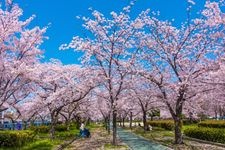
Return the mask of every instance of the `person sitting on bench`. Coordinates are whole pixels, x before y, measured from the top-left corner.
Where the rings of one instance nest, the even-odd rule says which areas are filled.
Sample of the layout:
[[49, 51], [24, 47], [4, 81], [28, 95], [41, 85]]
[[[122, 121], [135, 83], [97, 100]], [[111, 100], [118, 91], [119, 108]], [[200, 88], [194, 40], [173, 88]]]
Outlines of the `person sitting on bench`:
[[84, 125], [82, 122], [80, 129], [80, 136], [84, 138], [89, 138], [90, 136], [90, 131], [84, 127]]

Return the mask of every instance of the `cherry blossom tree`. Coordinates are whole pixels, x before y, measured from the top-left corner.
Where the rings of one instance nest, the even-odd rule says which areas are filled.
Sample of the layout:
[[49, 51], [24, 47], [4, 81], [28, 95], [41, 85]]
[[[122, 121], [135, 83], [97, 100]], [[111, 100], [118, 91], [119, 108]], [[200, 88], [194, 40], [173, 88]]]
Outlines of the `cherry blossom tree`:
[[[223, 80], [224, 60], [223, 62], [224, 56], [225, 55], [221, 55], [217, 61], [218, 62], [219, 70], [218, 68], [210, 72], [201, 79], [200, 80], [201, 83], [204, 83], [204, 87], [207, 87], [211, 89], [211, 90], [206, 93], [203, 94], [205, 95], [201, 95], [199, 99], [204, 99], [205, 102], [201, 101], [200, 102], [203, 109], [204, 114], [211, 116], [214, 114], [215, 118], [218, 118], [218, 116], [222, 116], [224, 112], [224, 104], [222, 90], [223, 92], [223, 85], [222, 87]], [[205, 5], [206, 9], [202, 11], [203, 16], [206, 17], [205, 24], [210, 27], [214, 29], [213, 31], [212, 29], [212, 35], [213, 37], [218, 39], [218, 43], [221, 45], [225, 44], [224, 43], [224, 27], [225, 23], [224, 16], [225, 15], [221, 10], [221, 5], [224, 6], [224, 0], [217, 2], [212, 2], [208, 1]], [[219, 46], [219, 50], [223, 50], [219, 52], [224, 52], [224, 46], [222, 46], [222, 48]]]
[[1, 6], [0, 11], [0, 71], [0, 107], [6, 108], [0, 110], [3, 111], [11, 107], [18, 103], [30, 95], [30, 91], [31, 81], [29, 74], [30, 74], [29, 69], [33, 64], [38, 62], [40, 57], [42, 53], [41, 49], [39, 47], [43, 41], [46, 28], [41, 29], [41, 28], [37, 26], [33, 28], [29, 28], [29, 23], [35, 18], [33, 16], [24, 21], [20, 19], [23, 13], [22, 9], [19, 8], [18, 5], [12, 3], [12, 1], [7, 1], [5, 11]]
[[74, 105], [86, 97], [89, 93], [94, 87], [95, 82], [93, 82], [92, 78], [96, 77], [92, 75], [93, 70], [84, 69], [77, 65], [62, 65], [59, 61], [55, 60], [49, 63], [38, 64], [32, 69], [37, 70], [32, 77], [32, 79], [35, 83], [36, 87], [32, 97], [35, 97], [34, 101], [30, 103], [36, 106], [34, 108], [42, 108], [36, 112], [42, 113], [44, 111], [49, 113], [51, 120], [51, 138], [54, 138], [55, 128], [58, 118], [63, 108], [69, 105]]
[[85, 29], [91, 33], [90, 37], [83, 38], [75, 36], [69, 45], [62, 45], [62, 49], [72, 48], [79, 51], [83, 51], [84, 55], [82, 61], [84, 65], [96, 67], [94, 68], [99, 71], [99, 76], [101, 76], [101, 87], [105, 89], [108, 93], [112, 115], [113, 129], [113, 144], [116, 145], [116, 139], [117, 125], [116, 121], [117, 117], [117, 104], [120, 99], [121, 93], [127, 88], [126, 85], [128, 73], [126, 69], [130, 65], [133, 60], [133, 52], [138, 51], [139, 47], [136, 42], [136, 38], [135, 37], [139, 35], [139, 30], [142, 26], [139, 15], [133, 22], [130, 18], [129, 14], [131, 6], [129, 6], [124, 8], [124, 11], [117, 14], [116, 12], [111, 12], [111, 18], [109, 19], [104, 16], [104, 15], [97, 11], [92, 11], [93, 19], [89, 18], [83, 17]]
[[158, 95], [157, 91], [158, 92], [155, 88], [155, 86], [150, 84], [146, 83], [146, 80], [140, 77], [136, 77], [136, 78], [132, 80], [133, 85], [132, 86], [130, 93], [132, 99], [134, 99], [134, 104], [138, 106], [140, 111], [142, 115], [142, 117], [144, 128], [145, 131], [149, 130], [149, 128], [147, 124], [147, 119], [148, 111], [149, 113], [151, 109], [152, 110], [158, 109], [163, 107], [163, 103], [160, 103], [157, 96]]
[[224, 63], [223, 57], [221, 57], [221, 58], [219, 61], [219, 66], [220, 66], [218, 70], [210, 72], [206, 77], [202, 79], [202, 82], [206, 84], [205, 85], [212, 88], [212, 90], [205, 94], [201, 96], [201, 98], [206, 100], [207, 101], [205, 105], [204, 106], [207, 111], [207, 115], [213, 116], [216, 118], [220, 118], [224, 116], [224, 109], [225, 105], [224, 100]]
[[131, 111], [129, 106], [128, 103], [127, 105], [128, 101], [124, 101], [127, 103], [123, 103], [118, 109], [118, 116], [120, 124], [120, 126], [126, 127], [125, 126], [125, 121], [128, 117]]
[[[76, 121], [77, 124], [77, 128], [79, 128], [81, 123], [81, 119], [80, 115], [82, 112], [81, 108], [84, 108], [80, 105], [84, 105], [88, 103], [87, 102], [85, 99], [83, 99], [79, 101], [71, 104], [70, 105], [66, 105], [59, 113], [62, 117], [64, 121], [63, 121], [66, 125], [67, 126], [67, 130], [69, 130], [70, 124], [71, 122]], [[77, 119], [79, 120], [76, 120]]]
[[99, 89], [101, 88], [97, 88], [94, 90], [95, 96], [93, 97], [95, 101], [95, 105], [97, 109], [97, 112], [99, 112], [104, 120], [104, 124], [106, 129], [108, 132], [109, 135], [110, 133], [110, 121], [111, 109], [110, 100], [108, 94], [109, 93], [105, 90]]
[[33, 97], [35, 96], [31, 97], [29, 98], [31, 99], [27, 99], [16, 105], [16, 109], [19, 114], [19, 118], [23, 121], [24, 127], [24, 129], [26, 129], [28, 125], [32, 125], [35, 121], [41, 121], [41, 123], [43, 126], [45, 122], [46, 124], [46, 121], [50, 121], [49, 118], [50, 114], [48, 110], [42, 105], [40, 103], [40, 99], [37, 97]]
[[137, 71], [138, 74], [147, 79], [149, 83], [153, 84], [157, 87], [161, 94], [159, 94], [160, 99], [164, 102], [170, 112], [175, 124], [175, 143], [179, 144], [183, 143], [181, 130], [182, 124], [182, 115], [184, 108], [191, 104], [191, 99], [192, 99], [199, 94], [205, 93], [206, 89], [199, 88], [201, 84], [198, 79], [210, 71], [217, 69], [216, 60], [218, 56], [224, 49], [224, 38], [223, 34], [224, 28], [221, 22], [222, 22], [224, 14], [220, 11], [219, 4], [215, 2], [211, 2], [207, 1], [201, 17], [193, 19], [188, 18], [188, 21], [184, 23], [179, 27], [174, 27], [172, 22], [166, 21], [162, 21], [156, 18], [158, 16], [147, 16], [143, 19], [146, 29], [146, 34], [141, 37], [143, 49], [139, 56], [138, 63], [135, 67], [138, 68], [142, 68]]

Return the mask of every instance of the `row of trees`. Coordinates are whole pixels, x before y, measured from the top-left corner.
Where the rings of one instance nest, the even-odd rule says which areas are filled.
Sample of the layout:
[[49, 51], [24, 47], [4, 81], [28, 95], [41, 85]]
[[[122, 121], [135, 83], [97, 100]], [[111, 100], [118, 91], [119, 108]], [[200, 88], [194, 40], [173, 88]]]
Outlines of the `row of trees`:
[[59, 61], [54, 59], [47, 63], [41, 63], [41, 59], [43, 55], [43, 51], [39, 48], [45, 38], [44, 34], [47, 28], [33, 27], [33, 28], [29, 26], [30, 22], [35, 18], [33, 16], [24, 21], [20, 20], [23, 12], [19, 6], [11, 1], [6, 1], [5, 9], [0, 8], [0, 86], [0, 112], [5, 111], [5, 116], [9, 118], [14, 122], [18, 119], [21, 119], [25, 122], [31, 122], [35, 120], [51, 120], [51, 137], [54, 138], [55, 126], [59, 119], [64, 121], [68, 126], [72, 119], [80, 123], [82, 118], [87, 118], [92, 108], [87, 106], [91, 105], [89, 94], [93, 88], [98, 84], [95, 75], [92, 74], [93, 70], [92, 68], [84, 68], [78, 65], [64, 65]]
[[[221, 67], [224, 53], [224, 13], [220, 10], [223, 1], [217, 2], [207, 1], [203, 10], [199, 12], [198, 18], [191, 18], [191, 6], [195, 4], [193, 1], [188, 1], [188, 19], [179, 26], [174, 26], [172, 21], [164, 21], [157, 19], [159, 17], [148, 10], [141, 12], [135, 19], [129, 16], [133, 3], [126, 7], [119, 13], [111, 12], [111, 17], [107, 18], [101, 13], [95, 10], [92, 12], [93, 18], [83, 18], [84, 22], [83, 26], [92, 35], [84, 38], [75, 36], [70, 44], [61, 46], [63, 49], [74, 48], [75, 50], [84, 52], [83, 61], [83, 65], [93, 67], [100, 72], [101, 78], [100, 91], [105, 91], [98, 93], [107, 101], [110, 111], [105, 112], [112, 112], [113, 128], [113, 143], [116, 144], [116, 123], [117, 115], [124, 115], [120, 111], [120, 103], [128, 106], [125, 110], [133, 106], [129, 101], [136, 100], [139, 104], [143, 113], [144, 124], [146, 124], [146, 111], [152, 107], [162, 107], [167, 109], [174, 120], [175, 126], [175, 143], [179, 144], [183, 143], [181, 130], [182, 124], [182, 114], [189, 111], [198, 110], [202, 107], [202, 103], [207, 103], [204, 96], [217, 89], [222, 90], [222, 88], [211, 86], [209, 80], [216, 83], [212, 74], [217, 74]], [[225, 83], [220, 83], [221, 79], [218, 79], [216, 84], [219, 83], [223, 85]], [[201, 98], [206, 101], [200, 101]]]
[[41, 63], [40, 60], [42, 52], [39, 48], [43, 41], [46, 28], [35, 27], [30, 29], [29, 24], [33, 17], [23, 21], [19, 19], [23, 11], [16, 5], [10, 2], [5, 10], [0, 9], [0, 67], [1, 71], [0, 82], [0, 111], [11, 110], [26, 122], [36, 119], [42, 119], [47, 118], [51, 120], [51, 137], [54, 138], [54, 128], [59, 119], [68, 125], [73, 120], [80, 122], [82, 118], [92, 118], [93, 120], [104, 119], [109, 133], [110, 119], [113, 125], [113, 144], [116, 144], [117, 119], [125, 120], [128, 115], [131, 121], [133, 117], [142, 116], [145, 131], [147, 128], [147, 115], [150, 110], [166, 110], [173, 119], [175, 124], [175, 144], [183, 143], [181, 131], [182, 123], [182, 114], [198, 113], [205, 110], [214, 110], [215, 106], [223, 106], [224, 73], [224, 14], [220, 9], [223, 2], [206, 2], [205, 7], [196, 18], [191, 19], [190, 12], [193, 1], [189, 1], [188, 20], [179, 26], [173, 26], [173, 22], [158, 20], [158, 16], [148, 10], [141, 12], [135, 19], [129, 16], [133, 3], [126, 7], [119, 13], [111, 12], [111, 17], [107, 18], [98, 11], [92, 11], [93, 18], [83, 18], [85, 29], [90, 32], [90, 36], [84, 38], [75, 36], [70, 44], [61, 45], [61, 49], [73, 48], [77, 51], [83, 51], [82, 65], [63, 65], [57, 60], [52, 60], [48, 63]]

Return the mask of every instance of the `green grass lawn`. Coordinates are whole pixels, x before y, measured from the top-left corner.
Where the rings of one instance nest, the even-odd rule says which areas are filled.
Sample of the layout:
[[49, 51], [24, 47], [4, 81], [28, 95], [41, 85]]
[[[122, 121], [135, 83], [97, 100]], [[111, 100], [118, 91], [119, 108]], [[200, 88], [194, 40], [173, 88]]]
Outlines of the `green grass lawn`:
[[50, 150], [62, 143], [62, 141], [57, 139], [56, 140], [44, 139], [40, 139], [34, 142], [29, 144], [22, 148], [24, 150]]
[[132, 130], [132, 132], [133, 132], [138, 135], [142, 136], [150, 140], [152, 140], [160, 143], [167, 146], [171, 146], [169, 145], [173, 142], [174, 138], [174, 132], [172, 131], [166, 130], [161, 128], [155, 127], [154, 126], [152, 131], [144, 131], [143, 128], [139, 127], [137, 127]]

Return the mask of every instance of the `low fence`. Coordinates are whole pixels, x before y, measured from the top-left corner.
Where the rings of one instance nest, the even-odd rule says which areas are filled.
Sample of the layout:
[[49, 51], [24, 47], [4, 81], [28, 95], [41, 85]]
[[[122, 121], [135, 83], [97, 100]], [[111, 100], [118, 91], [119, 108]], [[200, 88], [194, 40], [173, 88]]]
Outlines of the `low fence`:
[[10, 122], [5, 122], [3, 123], [4, 124], [0, 123], [0, 130], [20, 130], [24, 129], [28, 127], [32, 124], [34, 126], [48, 125], [51, 123], [49, 122], [37, 122], [31, 123], [17, 122], [14, 123]]

